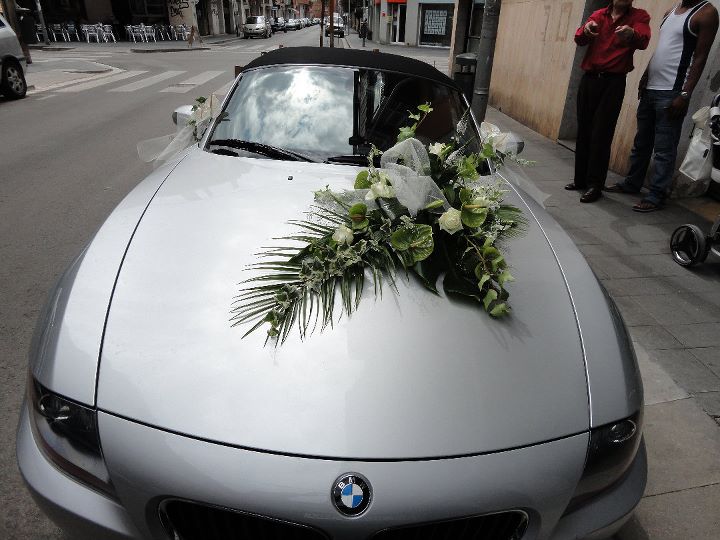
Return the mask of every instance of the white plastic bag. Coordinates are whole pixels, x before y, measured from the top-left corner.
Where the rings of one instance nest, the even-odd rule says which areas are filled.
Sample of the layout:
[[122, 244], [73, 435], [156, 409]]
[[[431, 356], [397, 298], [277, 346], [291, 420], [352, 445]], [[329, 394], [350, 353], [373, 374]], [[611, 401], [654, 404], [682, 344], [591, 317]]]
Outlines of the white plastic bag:
[[703, 107], [692, 116], [695, 126], [689, 147], [679, 170], [691, 183], [682, 186], [682, 193], [675, 194], [684, 197], [695, 197], [704, 195], [708, 188], [711, 180], [712, 166], [712, 145], [709, 128], [707, 124], [710, 117], [710, 107]]

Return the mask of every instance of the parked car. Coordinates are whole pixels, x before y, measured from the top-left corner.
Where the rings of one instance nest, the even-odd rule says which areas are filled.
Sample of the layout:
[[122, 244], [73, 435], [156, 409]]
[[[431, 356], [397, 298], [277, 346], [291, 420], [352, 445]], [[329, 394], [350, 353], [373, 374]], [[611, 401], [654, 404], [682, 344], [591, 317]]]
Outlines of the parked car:
[[329, 38], [331, 31], [335, 35], [339, 35], [340, 37], [344, 37], [345, 28], [343, 19], [337, 15], [333, 20], [333, 24], [330, 26], [329, 19], [325, 26], [325, 36]]
[[25, 97], [27, 90], [27, 84], [24, 76], [27, 67], [26, 60], [16, 35], [6, 19], [0, 14], [0, 93], [9, 99], [19, 99]]
[[283, 31], [285, 32], [287, 31], [285, 27], [285, 19], [282, 17], [277, 17], [272, 19], [271, 26], [273, 32]]
[[[367, 167], [372, 145], [386, 152], [413, 121], [410, 114], [428, 102], [435, 112], [417, 126], [415, 136], [423, 145], [457, 138], [473, 152], [481, 151], [480, 133], [458, 84], [428, 64], [406, 57], [348, 49], [305, 47], [273, 50], [246, 65], [202, 139], [154, 171], [127, 196], [61, 278], [40, 315], [30, 355], [28, 388], [17, 435], [17, 460], [27, 486], [41, 508], [73, 538], [214, 539], [237, 537], [324, 539], [486, 538], [535, 540], [608, 537], [626, 521], [642, 496], [646, 481], [646, 457], [642, 434], [643, 395], [637, 364], [620, 315], [572, 241], [538, 202], [513, 183], [509, 168], [496, 170], [508, 202], [524, 210], [528, 221], [524, 236], [511, 239], [506, 251], [514, 274], [512, 315], [498, 322], [476, 304], [431, 293], [418, 280], [399, 277], [382, 298], [367, 291], [353, 314], [302, 339], [296, 329], [281, 346], [266, 345], [261, 331], [247, 335], [227, 321], [237, 286], [261, 247], [296, 230], [288, 221], [302, 219], [319, 189], [348, 190]], [[476, 162], [481, 172], [493, 172], [491, 162]]]
[[289, 30], [297, 30], [301, 28], [299, 21], [300, 20], [294, 19], [290, 19], [286, 21], [286, 29]]
[[268, 18], [264, 16], [249, 16], [246, 20], [243, 30], [244, 38], [247, 39], [254, 36], [268, 38], [272, 36], [273, 31]]

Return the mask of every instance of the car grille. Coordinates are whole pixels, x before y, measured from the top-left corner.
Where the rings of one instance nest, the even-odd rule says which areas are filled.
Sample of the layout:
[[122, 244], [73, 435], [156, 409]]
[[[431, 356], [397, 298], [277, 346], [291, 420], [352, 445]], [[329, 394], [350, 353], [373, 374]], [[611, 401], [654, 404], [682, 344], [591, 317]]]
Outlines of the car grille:
[[520, 512], [505, 512], [494, 514], [460, 519], [385, 530], [374, 535], [371, 540], [413, 540], [417, 539], [432, 540], [450, 539], [455, 540], [518, 540], [522, 538], [527, 527], [527, 516]]
[[237, 512], [222, 508], [207, 506], [191, 502], [175, 500], [163, 503], [160, 512], [162, 521], [173, 540], [257, 540], [261, 539], [304, 540], [328, 540], [326, 536], [318, 531], [302, 525], [284, 522], [265, 517]]

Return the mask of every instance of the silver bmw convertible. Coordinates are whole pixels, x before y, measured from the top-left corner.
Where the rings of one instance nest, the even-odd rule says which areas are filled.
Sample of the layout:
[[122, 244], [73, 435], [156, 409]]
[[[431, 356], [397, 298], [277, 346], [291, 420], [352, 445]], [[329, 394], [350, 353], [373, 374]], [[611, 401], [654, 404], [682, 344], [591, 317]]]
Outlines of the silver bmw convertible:
[[156, 169], [124, 199], [57, 283], [40, 318], [29, 359], [28, 389], [16, 439], [19, 468], [38, 506], [73, 538], [193, 539], [450, 539], [522, 540], [608, 538], [629, 518], [645, 490], [647, 463], [642, 435], [643, 393], [636, 360], [620, 316], [569, 237], [521, 185], [491, 163], [476, 164], [506, 185], [506, 202], [521, 210], [527, 222], [524, 233], [507, 241], [504, 252], [513, 276], [510, 314], [492, 318], [480, 305], [440, 290], [434, 293], [399, 269], [391, 291], [364, 294], [353, 311], [312, 332], [292, 331], [273, 343], [263, 331], [234, 326], [233, 301], [262, 249], [293, 233], [293, 224], [313, 206], [315, 191], [351, 189], [378, 154], [394, 145], [421, 105], [434, 112], [413, 127], [415, 138], [428, 144], [449, 140], [466, 117], [466, 144], [482, 152], [480, 130], [468, 112], [468, 102], [452, 80], [426, 64], [398, 56], [342, 49], [286, 48], [266, 54], [245, 67], [201, 139]]

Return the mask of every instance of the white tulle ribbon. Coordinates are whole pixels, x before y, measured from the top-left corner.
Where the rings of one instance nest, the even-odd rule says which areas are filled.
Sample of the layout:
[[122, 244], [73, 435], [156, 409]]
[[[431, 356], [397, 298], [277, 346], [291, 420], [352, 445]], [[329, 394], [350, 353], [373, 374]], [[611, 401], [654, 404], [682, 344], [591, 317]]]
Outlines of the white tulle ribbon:
[[399, 143], [384, 152], [381, 158], [381, 170], [387, 174], [394, 189], [396, 197], [401, 204], [407, 208], [413, 218], [420, 210], [437, 201], [442, 201], [442, 207], [447, 210], [450, 206], [442, 192], [430, 176], [430, 160], [429, 155], [424, 145], [416, 139], [410, 138]]
[[154, 163], [155, 168], [169, 160], [199, 140], [202, 136], [219, 110], [220, 100], [213, 94], [203, 104], [198, 104], [188, 119], [186, 125], [175, 134], [170, 134], [155, 138], [141, 141], [137, 143], [137, 149], [140, 160], [147, 163]]

